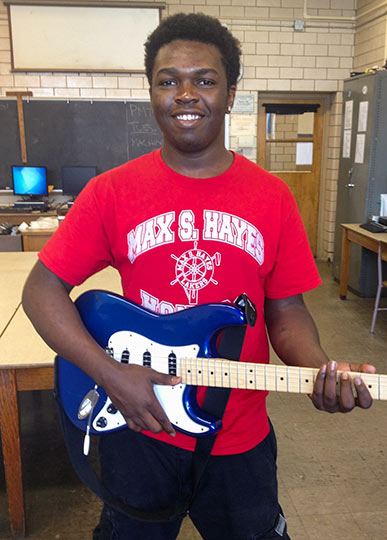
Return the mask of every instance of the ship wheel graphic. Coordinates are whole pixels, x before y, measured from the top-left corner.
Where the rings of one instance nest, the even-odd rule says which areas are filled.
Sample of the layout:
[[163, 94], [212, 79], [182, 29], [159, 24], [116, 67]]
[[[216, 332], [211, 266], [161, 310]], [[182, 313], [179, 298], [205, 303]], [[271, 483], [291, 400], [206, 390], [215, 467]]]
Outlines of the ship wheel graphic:
[[211, 257], [206, 251], [197, 248], [197, 242], [194, 242], [194, 248], [186, 251], [179, 257], [173, 254], [170, 256], [176, 261], [175, 270], [176, 279], [171, 282], [171, 285], [178, 283], [183, 287], [188, 298], [189, 304], [197, 304], [198, 300], [198, 291], [206, 286], [210, 283], [219, 284], [213, 277], [215, 266], [220, 266], [221, 254], [217, 252]]

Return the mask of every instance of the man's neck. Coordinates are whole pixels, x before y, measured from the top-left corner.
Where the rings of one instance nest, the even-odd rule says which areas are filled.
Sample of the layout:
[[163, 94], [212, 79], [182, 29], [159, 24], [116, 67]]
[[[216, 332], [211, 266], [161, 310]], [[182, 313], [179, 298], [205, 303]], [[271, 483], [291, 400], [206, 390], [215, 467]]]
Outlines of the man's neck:
[[204, 152], [188, 154], [186, 153], [182, 154], [175, 149], [171, 149], [168, 144], [164, 144], [161, 153], [163, 159], [167, 166], [182, 175], [197, 179], [211, 178], [219, 175], [225, 172], [232, 164], [234, 159], [234, 155], [224, 147], [215, 152], [210, 150]]

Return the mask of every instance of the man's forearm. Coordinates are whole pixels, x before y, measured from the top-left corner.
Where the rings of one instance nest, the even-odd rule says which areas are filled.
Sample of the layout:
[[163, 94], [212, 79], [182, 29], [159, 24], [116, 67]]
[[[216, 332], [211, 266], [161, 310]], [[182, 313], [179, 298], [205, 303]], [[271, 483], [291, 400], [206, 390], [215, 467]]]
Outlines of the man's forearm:
[[291, 299], [275, 300], [267, 300], [265, 303], [265, 319], [271, 344], [276, 353], [283, 362], [289, 365], [305, 366], [312, 367], [319, 367], [323, 364], [328, 362], [329, 359], [321, 347], [318, 332], [314, 322], [303, 302], [302, 297], [292, 297]]

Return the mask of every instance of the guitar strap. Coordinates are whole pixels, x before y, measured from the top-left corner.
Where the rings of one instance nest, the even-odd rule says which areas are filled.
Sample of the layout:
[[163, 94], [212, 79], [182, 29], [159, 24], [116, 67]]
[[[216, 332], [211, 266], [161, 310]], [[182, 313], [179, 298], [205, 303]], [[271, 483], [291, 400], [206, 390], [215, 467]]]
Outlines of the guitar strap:
[[[197, 440], [193, 457], [193, 492], [188, 507], [193, 500], [200, 482], [201, 477], [209, 460], [213, 446], [214, 446], [217, 434], [213, 434], [208, 436], [199, 438]], [[224, 330], [218, 349], [219, 357], [231, 360], [239, 361], [246, 331], [246, 326], [240, 327], [229, 327]], [[202, 409], [217, 418], [222, 418], [231, 392], [231, 388], [214, 388], [212, 387], [207, 389], [204, 402]]]
[[[89, 460], [83, 453], [84, 432], [76, 427], [70, 420], [64, 410], [59, 391], [57, 362], [55, 360], [55, 379], [54, 396], [57, 404], [62, 431], [66, 446], [72, 465], [80, 480], [106, 504], [129, 516], [140, 520], [157, 522], [171, 520], [179, 516], [185, 516], [196, 493], [203, 473], [207, 464], [216, 439], [216, 434], [198, 438], [193, 456], [193, 485], [192, 496], [182, 504], [177, 504], [167, 509], [154, 512], [145, 512], [126, 504], [111, 493], [107, 486], [103, 484]], [[247, 325], [235, 327], [228, 327], [224, 329], [218, 348], [219, 356], [232, 360], [239, 360], [243, 345]], [[218, 418], [222, 418], [232, 389], [226, 388], [208, 388], [203, 407], [205, 411]], [[248, 326], [254, 326], [256, 318], [255, 307], [245, 294], [239, 296], [235, 303], [244, 313]]]

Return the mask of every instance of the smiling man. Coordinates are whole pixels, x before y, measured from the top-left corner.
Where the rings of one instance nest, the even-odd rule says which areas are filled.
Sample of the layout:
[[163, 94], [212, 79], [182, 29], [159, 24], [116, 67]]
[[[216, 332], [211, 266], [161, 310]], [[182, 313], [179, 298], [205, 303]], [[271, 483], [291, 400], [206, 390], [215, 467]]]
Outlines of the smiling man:
[[[37, 330], [53, 349], [91, 376], [105, 390], [124, 417], [129, 429], [103, 435], [99, 446], [103, 479], [115, 496], [137, 510], [153, 513], [173, 507], [180, 508], [190, 499], [189, 509], [163, 521], [142, 521], [105, 504], [94, 540], [174, 540], [187, 511], [204, 540], [241, 540], [289, 538], [277, 495], [275, 436], [265, 408], [266, 392], [232, 389], [221, 428], [194, 495], [192, 469], [196, 438], [175, 429], [154, 394], [154, 385], [175, 386], [181, 379], [144, 366], [116, 362], [89, 336], [69, 296], [71, 289], [109, 264], [120, 272], [124, 297], [163, 316], [205, 303], [232, 302], [244, 291], [257, 307], [257, 323], [247, 329], [240, 360], [268, 364], [270, 355], [266, 331], [276, 352], [287, 365], [320, 367], [311, 398], [316, 408], [330, 412], [347, 412], [358, 406], [368, 409], [372, 400], [361, 378], [354, 378], [357, 394], [355, 400], [348, 371], [374, 371], [373, 366], [330, 363], [320, 346], [317, 330], [303, 302], [302, 293], [321, 284], [294, 199], [284, 183], [245, 158], [224, 148], [224, 118], [232, 109], [240, 66], [240, 48], [236, 39], [218, 20], [199, 14], [180, 14], [165, 19], [147, 40], [145, 61], [153, 113], [164, 135], [162, 148], [94, 178], [79, 196], [63, 223], [41, 253], [24, 289], [23, 305]], [[344, 371], [340, 381], [340, 397], [336, 393], [337, 367]], [[202, 405], [207, 389], [198, 387], [198, 401]], [[190, 315], [187, 311], [187, 332], [189, 336]]]

